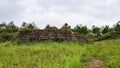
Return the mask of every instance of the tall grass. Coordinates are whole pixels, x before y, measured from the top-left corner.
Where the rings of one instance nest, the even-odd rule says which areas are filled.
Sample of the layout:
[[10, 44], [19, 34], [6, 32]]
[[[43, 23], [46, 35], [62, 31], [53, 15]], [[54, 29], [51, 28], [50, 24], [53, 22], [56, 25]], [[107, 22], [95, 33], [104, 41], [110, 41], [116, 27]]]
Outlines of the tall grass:
[[107, 62], [107, 64], [106, 65], [101, 67], [102, 68], [119, 68], [120, 66], [120, 47], [120, 40], [110, 40], [101, 42], [96, 42], [93, 44], [82, 44], [75, 42], [48, 42], [32, 43], [28, 43], [18, 44], [9, 42], [1, 43], [0, 44], [0, 67], [3, 68], [84, 68], [85, 66], [84, 64], [87, 62], [97, 59], [102, 60]]

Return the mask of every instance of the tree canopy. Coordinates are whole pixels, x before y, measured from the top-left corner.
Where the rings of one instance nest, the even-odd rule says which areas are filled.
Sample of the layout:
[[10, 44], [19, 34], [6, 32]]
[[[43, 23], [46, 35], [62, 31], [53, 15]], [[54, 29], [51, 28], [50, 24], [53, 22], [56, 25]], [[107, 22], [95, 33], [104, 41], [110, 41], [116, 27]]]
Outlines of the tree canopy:
[[[71, 28], [71, 26], [66, 23], [61, 27], [61, 29], [65, 29], [66, 30], [67, 29], [73, 31], [75, 33], [89, 37], [96, 38], [102, 37], [102, 36], [107, 34], [110, 33], [115, 32], [113, 33], [117, 32], [115, 33], [120, 33], [120, 21], [119, 21], [111, 27], [107, 25], [100, 27], [94, 25], [90, 28], [89, 28], [85, 25], [79, 24], [74, 27], [75, 28]], [[37, 27], [35, 23], [34, 22], [30, 23], [24, 22], [21, 24], [21, 27], [16, 26], [14, 23], [14, 21], [12, 21], [8, 23], [4, 22], [0, 23], [0, 40], [4, 40], [2, 39], [7, 40], [8, 40], [12, 39], [12, 36], [16, 36], [13, 34], [17, 34], [17, 32], [19, 32], [21, 30], [26, 30], [37, 29]], [[48, 24], [47, 24], [45, 28], [44, 29], [50, 30], [54, 30], [59, 29], [55, 26], [52, 26]]]

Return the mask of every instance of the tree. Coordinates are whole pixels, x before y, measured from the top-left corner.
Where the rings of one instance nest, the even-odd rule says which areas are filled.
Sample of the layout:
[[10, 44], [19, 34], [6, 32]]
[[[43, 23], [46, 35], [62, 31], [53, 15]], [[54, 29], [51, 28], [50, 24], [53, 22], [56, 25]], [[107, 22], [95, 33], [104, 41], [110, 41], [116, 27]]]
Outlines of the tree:
[[57, 30], [58, 28], [55, 26], [52, 27], [53, 30]]
[[47, 25], [46, 25], [45, 29], [48, 30], [56, 30], [58, 28], [54, 26], [50, 26], [49, 24]]
[[120, 32], [120, 22], [119, 20], [115, 27], [115, 32]]
[[71, 29], [71, 25], [70, 27], [66, 22], [62, 27], [61, 29]]
[[6, 28], [6, 25], [8, 25], [4, 22], [3, 21], [0, 25], [0, 29], [5, 28]]
[[26, 28], [26, 22], [23, 22], [22, 24], [22, 28]]
[[52, 29], [52, 25], [51, 27], [48, 23], [48, 25], [46, 25], [45, 29], [48, 30]]
[[73, 30], [75, 32], [83, 35], [87, 35], [89, 32], [89, 28], [88, 30], [87, 26], [84, 26], [80, 24], [81, 25], [77, 25]]
[[37, 27], [35, 23], [33, 21], [32, 24], [34, 27], [34, 29], [37, 29]]
[[23, 22], [21, 26], [23, 26], [20, 28], [25, 29], [36, 29], [37, 27], [33, 21], [33, 23], [29, 23]]
[[110, 30], [109, 26], [105, 25], [107, 26], [103, 26], [102, 29], [103, 27], [102, 34], [106, 34], [106, 33], [110, 32]]
[[34, 29], [35, 28], [31, 23], [27, 25], [27, 29]]
[[97, 37], [101, 36], [101, 29], [98, 27], [94, 25], [93, 27], [92, 25], [92, 32], [95, 37]]
[[14, 21], [9, 22], [6, 26], [6, 29], [18, 29], [18, 28], [14, 23]]

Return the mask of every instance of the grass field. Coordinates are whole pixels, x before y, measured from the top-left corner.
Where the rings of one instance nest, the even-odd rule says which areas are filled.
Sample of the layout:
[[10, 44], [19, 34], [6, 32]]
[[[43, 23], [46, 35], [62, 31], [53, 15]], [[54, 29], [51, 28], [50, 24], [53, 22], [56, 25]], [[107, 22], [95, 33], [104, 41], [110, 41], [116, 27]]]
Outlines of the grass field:
[[0, 68], [87, 68], [86, 65], [86, 63], [94, 60], [100, 60], [105, 62], [107, 63], [103, 66], [96, 67], [99, 68], [120, 68], [120, 40], [106, 40], [108, 41], [96, 42], [92, 44], [82, 44], [75, 42], [49, 42], [33, 43], [17, 44], [9, 42], [1, 43], [0, 44]]

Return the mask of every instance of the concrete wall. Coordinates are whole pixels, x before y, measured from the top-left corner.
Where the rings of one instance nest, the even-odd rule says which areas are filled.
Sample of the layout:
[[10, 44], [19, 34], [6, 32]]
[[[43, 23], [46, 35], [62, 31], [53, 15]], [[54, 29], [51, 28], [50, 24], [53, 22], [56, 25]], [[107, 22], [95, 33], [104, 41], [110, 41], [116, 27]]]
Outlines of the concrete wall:
[[66, 41], [64, 40], [69, 41], [73, 40], [73, 35], [71, 31], [69, 30], [63, 30], [59, 29], [57, 30], [26, 30], [20, 31], [18, 37], [19, 35], [19, 41], [23, 41], [28, 40], [33, 41], [37, 41], [50, 40], [61, 40]]
[[20, 31], [18, 36], [19, 38], [19, 42], [23, 42], [27, 40], [32, 41], [43, 41], [47, 40], [62, 41], [75, 41], [87, 43], [89, 42], [89, 40], [83, 36], [77, 35], [72, 32], [70, 31], [72, 30], [64, 29], [59, 29], [55, 30], [26, 30]]

